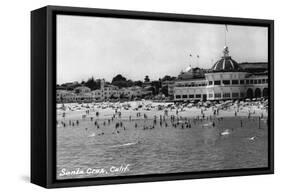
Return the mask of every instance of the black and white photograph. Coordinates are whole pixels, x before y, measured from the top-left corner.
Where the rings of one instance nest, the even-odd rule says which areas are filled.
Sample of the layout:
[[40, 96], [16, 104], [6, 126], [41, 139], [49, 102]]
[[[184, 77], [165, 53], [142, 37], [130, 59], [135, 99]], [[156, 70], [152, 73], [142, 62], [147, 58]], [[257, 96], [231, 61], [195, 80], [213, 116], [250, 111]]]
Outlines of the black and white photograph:
[[268, 152], [269, 108], [269, 34], [268, 28], [262, 26], [187, 22], [87, 16], [57, 14], [56, 19], [56, 175], [57, 180], [108, 177], [217, 171], [243, 169], [265, 168], [269, 166]]

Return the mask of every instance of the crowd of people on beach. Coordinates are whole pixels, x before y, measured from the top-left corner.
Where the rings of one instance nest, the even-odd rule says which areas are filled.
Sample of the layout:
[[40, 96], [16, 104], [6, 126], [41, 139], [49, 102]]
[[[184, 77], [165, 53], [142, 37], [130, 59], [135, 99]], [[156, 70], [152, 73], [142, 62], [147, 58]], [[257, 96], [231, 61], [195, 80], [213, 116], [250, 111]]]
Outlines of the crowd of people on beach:
[[[153, 115], [149, 117], [146, 112], [142, 112], [135, 110], [135, 115], [131, 114], [127, 117], [122, 117], [122, 113], [121, 109], [115, 108], [113, 113], [111, 117], [107, 118], [99, 118], [100, 114], [99, 110], [89, 109], [85, 110], [81, 115], [81, 119], [68, 119], [65, 112], [62, 113], [62, 119], [59, 121], [57, 121], [57, 125], [64, 127], [70, 126], [72, 127], [79, 126], [81, 122], [86, 121], [93, 122], [93, 128], [99, 131], [97, 134], [98, 136], [105, 135], [104, 128], [110, 127], [113, 129], [112, 134], [118, 134], [131, 128], [139, 129], [144, 130], [152, 130], [157, 127], [164, 128], [173, 128], [184, 129], [191, 128], [194, 126], [198, 127], [199, 126], [203, 128], [214, 127], [218, 124], [224, 120], [224, 116], [220, 116], [220, 108], [212, 108], [212, 115], [206, 116], [203, 107], [201, 110], [199, 115], [191, 117], [186, 117], [179, 115], [179, 111], [183, 111], [178, 107], [175, 112], [175, 114], [168, 114], [170, 113], [168, 109], [162, 110], [163, 114]], [[258, 126], [259, 129], [261, 125], [261, 120], [265, 118], [262, 112], [258, 117], [253, 110], [253, 113], [250, 110], [247, 117], [249, 121], [253, 118], [257, 118]], [[233, 116], [236, 117], [239, 108], [232, 111], [234, 112]], [[240, 119], [240, 127], [243, 128], [244, 124], [242, 119]], [[88, 131], [88, 127], [85, 127], [85, 130]], [[139, 122], [141, 120], [144, 122]], [[269, 122], [266, 120], [267, 124]], [[233, 131], [233, 128], [230, 129]]]

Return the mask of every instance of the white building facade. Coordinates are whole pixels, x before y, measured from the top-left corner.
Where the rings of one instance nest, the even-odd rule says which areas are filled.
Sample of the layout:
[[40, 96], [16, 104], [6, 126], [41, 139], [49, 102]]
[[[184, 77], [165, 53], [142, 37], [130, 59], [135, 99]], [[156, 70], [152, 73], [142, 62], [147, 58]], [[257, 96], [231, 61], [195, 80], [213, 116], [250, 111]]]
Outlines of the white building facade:
[[268, 97], [268, 77], [267, 72], [257, 74], [250, 72], [245, 71], [241, 68], [237, 62], [232, 59], [229, 55], [228, 49], [229, 48], [225, 47], [223, 56], [220, 60], [216, 62], [210, 70], [204, 74], [204, 78], [199, 79], [195, 79], [191, 78], [187, 80], [179, 80], [175, 82], [174, 89], [174, 100], [177, 101], [208, 100], [227, 100], [232, 99], [255, 98]]

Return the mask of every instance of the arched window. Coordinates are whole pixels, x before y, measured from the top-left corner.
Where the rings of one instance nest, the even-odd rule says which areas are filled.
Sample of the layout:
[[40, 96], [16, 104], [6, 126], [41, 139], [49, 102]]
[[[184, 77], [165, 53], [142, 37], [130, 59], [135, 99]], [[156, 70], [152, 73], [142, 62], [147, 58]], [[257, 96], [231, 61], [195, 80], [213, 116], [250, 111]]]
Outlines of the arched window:
[[256, 98], [260, 98], [261, 96], [261, 90], [258, 88], [256, 88], [255, 92], [255, 96]]
[[253, 98], [253, 91], [250, 87], [247, 91], [247, 93], [246, 97], [249, 98]]
[[268, 97], [268, 88], [264, 88], [262, 93], [264, 94], [261, 96], [265, 97]]

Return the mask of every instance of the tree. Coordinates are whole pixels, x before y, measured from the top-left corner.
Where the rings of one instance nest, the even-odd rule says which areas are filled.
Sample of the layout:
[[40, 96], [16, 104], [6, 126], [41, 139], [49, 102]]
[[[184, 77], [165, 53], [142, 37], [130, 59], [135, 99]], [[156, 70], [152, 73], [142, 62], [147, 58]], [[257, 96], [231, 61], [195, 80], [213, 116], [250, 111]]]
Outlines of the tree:
[[80, 86], [82, 85], [77, 82], [72, 82], [74, 83], [65, 83], [61, 84], [61, 88], [62, 87], [66, 88], [67, 91], [71, 91], [75, 88]]
[[128, 87], [127, 79], [120, 74], [116, 75], [112, 80], [112, 83], [111, 84], [120, 87], [118, 88]]
[[149, 76], [147, 74], [144, 79], [145, 82], [150, 82]]
[[137, 86], [142, 87], [143, 86], [143, 82], [139, 80], [140, 81], [134, 81], [134, 86]]
[[167, 85], [163, 87], [162, 87], [160, 91], [162, 92], [160, 93], [162, 93], [166, 96], [168, 96], [168, 86]]
[[91, 90], [95, 90], [100, 88], [100, 82], [99, 84], [96, 80], [95, 82], [95, 79], [92, 77], [88, 79], [86, 83], [85, 81], [85, 85], [84, 83], [85, 86], [90, 88]]
[[153, 95], [155, 95], [159, 94], [159, 89], [161, 86], [161, 82], [159, 81], [153, 81], [152, 80], [151, 85], [154, 89], [153, 91]]
[[112, 80], [112, 83], [116, 81], [127, 81], [127, 79], [120, 74], [116, 75]]
[[131, 87], [134, 86], [134, 82], [131, 80], [127, 80], [127, 87]]
[[162, 81], [173, 81], [177, 78], [176, 77], [172, 77], [168, 75], [165, 75], [162, 79]]

